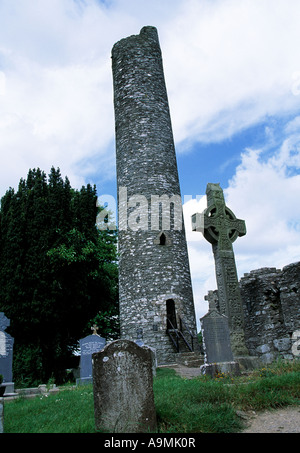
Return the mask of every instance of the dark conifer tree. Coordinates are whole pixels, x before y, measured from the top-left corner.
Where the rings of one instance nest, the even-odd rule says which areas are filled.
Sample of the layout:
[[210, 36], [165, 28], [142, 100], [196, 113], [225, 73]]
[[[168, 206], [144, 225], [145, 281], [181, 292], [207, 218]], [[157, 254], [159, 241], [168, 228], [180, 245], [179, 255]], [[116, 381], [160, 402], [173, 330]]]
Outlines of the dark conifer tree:
[[98, 209], [96, 205], [97, 195], [95, 186], [82, 187], [80, 191], [72, 189], [68, 179], [63, 180], [59, 170], [52, 167], [48, 180], [46, 174], [39, 169], [30, 170], [26, 180], [21, 178], [17, 192], [10, 188], [1, 200], [0, 223], [0, 308], [11, 320], [10, 334], [15, 338], [14, 351], [14, 380], [21, 384], [30, 385], [47, 381], [53, 375], [59, 383], [80, 337], [87, 332], [89, 321], [99, 313], [116, 311], [117, 298], [116, 236], [106, 231], [99, 231], [95, 226]]

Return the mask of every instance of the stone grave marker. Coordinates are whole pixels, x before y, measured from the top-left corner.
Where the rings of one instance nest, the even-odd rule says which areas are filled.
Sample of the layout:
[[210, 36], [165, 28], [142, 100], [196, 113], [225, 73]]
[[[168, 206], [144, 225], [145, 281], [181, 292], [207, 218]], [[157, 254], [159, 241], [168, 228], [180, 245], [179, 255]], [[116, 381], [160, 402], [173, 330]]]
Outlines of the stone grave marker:
[[203, 374], [209, 374], [214, 375], [219, 372], [226, 373], [239, 374], [239, 367], [238, 363], [234, 361], [230, 340], [230, 335], [227, 317], [221, 314], [214, 308], [200, 319], [203, 339], [204, 355], [204, 365], [202, 365], [201, 370]]
[[10, 321], [3, 312], [0, 312], [0, 372], [3, 376], [3, 382], [6, 386], [5, 394], [6, 396], [9, 394], [14, 393], [14, 387], [12, 371], [13, 353], [13, 349], [14, 339], [12, 336], [5, 332], [6, 328], [10, 326]]
[[215, 266], [218, 289], [218, 294], [221, 313], [227, 315], [231, 340], [231, 344], [234, 356], [248, 356], [249, 353], [245, 343], [244, 332], [244, 322], [242, 302], [238, 281], [235, 259], [232, 244], [237, 238], [246, 234], [246, 228], [244, 220], [237, 219], [234, 213], [226, 206], [223, 191], [219, 184], [208, 183], [206, 191], [208, 208], [201, 214], [197, 213], [192, 216], [192, 230], [202, 232], [206, 240], [212, 244], [215, 261]]
[[76, 384], [86, 384], [92, 382], [92, 355], [93, 353], [101, 351], [104, 347], [106, 343], [106, 339], [103, 338], [97, 334], [98, 327], [94, 326], [91, 329], [93, 330], [93, 334], [88, 336], [84, 338], [79, 341], [81, 354], [80, 359], [80, 378], [76, 379]]
[[140, 347], [135, 342], [127, 340], [116, 340], [107, 345], [103, 350], [97, 353], [93, 354], [93, 377], [94, 399], [95, 423], [96, 429], [103, 432], [126, 433], [130, 433], [153, 432], [156, 428], [156, 413], [154, 403], [153, 384], [152, 361], [152, 351], [147, 347]]

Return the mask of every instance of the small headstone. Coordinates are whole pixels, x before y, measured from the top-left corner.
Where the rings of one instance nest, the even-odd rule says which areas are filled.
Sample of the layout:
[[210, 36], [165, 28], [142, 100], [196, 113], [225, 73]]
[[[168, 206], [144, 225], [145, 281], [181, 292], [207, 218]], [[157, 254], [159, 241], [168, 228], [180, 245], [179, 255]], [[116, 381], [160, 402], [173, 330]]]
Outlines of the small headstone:
[[202, 365], [201, 369], [204, 374], [208, 374], [215, 375], [217, 372], [239, 374], [239, 367], [238, 363], [234, 361], [233, 355], [230, 342], [230, 335], [227, 317], [219, 313], [216, 309], [212, 308], [207, 314], [200, 319], [203, 339], [204, 355], [204, 365]]
[[78, 384], [92, 383], [92, 355], [93, 353], [101, 351], [104, 347], [106, 343], [106, 339], [103, 338], [97, 334], [97, 327], [93, 326], [91, 329], [93, 330], [93, 334], [88, 336], [84, 338], [79, 341], [80, 345], [80, 350], [81, 354], [80, 359], [80, 378], [75, 381]]
[[154, 403], [152, 366], [153, 354], [149, 347], [139, 347], [135, 342], [127, 340], [116, 340], [109, 344], [100, 352], [93, 354], [93, 376], [94, 398], [95, 421], [96, 429], [103, 432], [126, 433], [154, 432], [156, 428], [156, 413]]
[[14, 387], [12, 371], [13, 354], [13, 350], [14, 338], [10, 335], [5, 332], [6, 328], [10, 326], [10, 321], [3, 312], [0, 312], [0, 372], [3, 376], [3, 383], [6, 384], [6, 388], [5, 395], [9, 393], [14, 393]]
[[229, 361], [233, 361], [233, 356], [230, 343], [230, 337], [227, 317], [218, 313], [217, 310], [212, 310], [200, 319], [204, 345], [205, 359], [207, 363], [211, 363]]

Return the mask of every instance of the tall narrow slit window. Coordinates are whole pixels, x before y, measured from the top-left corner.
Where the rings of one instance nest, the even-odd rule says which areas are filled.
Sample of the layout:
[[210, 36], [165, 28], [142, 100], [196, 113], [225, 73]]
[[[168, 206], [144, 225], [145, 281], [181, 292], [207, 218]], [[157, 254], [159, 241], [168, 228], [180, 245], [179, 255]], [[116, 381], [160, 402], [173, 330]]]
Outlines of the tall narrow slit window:
[[164, 233], [163, 232], [160, 236], [160, 245], [166, 245], [166, 237]]

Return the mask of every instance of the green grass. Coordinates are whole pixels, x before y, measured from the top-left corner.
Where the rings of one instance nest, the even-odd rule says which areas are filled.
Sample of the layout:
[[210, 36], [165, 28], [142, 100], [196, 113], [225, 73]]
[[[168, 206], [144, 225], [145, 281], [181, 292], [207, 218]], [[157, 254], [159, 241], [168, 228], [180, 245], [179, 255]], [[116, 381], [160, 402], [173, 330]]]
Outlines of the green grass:
[[154, 384], [155, 391], [156, 408], [160, 423], [160, 430], [166, 432], [177, 432], [194, 433], [199, 432], [222, 433], [237, 432], [243, 427], [241, 419], [236, 414], [236, 410], [253, 410], [258, 411], [292, 405], [300, 404], [300, 366], [298, 371], [288, 371], [281, 374], [274, 374], [270, 377], [264, 377], [251, 375], [251, 382], [246, 379], [225, 377], [217, 379], [198, 378], [191, 380], [178, 378], [172, 370], [163, 370], [164, 377], [159, 374]]
[[56, 394], [51, 394], [48, 396], [38, 396], [34, 398], [20, 398], [4, 404], [4, 429], [5, 433], [90, 433], [95, 432], [94, 421], [93, 392], [92, 384], [87, 386], [67, 389]]
[[[172, 369], [158, 369], [154, 382], [154, 392], [158, 423], [158, 432], [163, 433], [224, 433], [237, 432], [243, 428], [241, 419], [236, 415], [236, 410], [253, 410], [257, 411], [300, 404], [300, 360], [295, 362], [279, 363], [257, 370], [246, 376], [232, 378], [225, 375], [220, 375], [215, 379], [204, 377], [195, 378], [190, 380], [179, 377]], [[90, 433], [95, 432], [94, 423], [93, 400], [92, 386], [83, 386], [78, 388], [66, 388], [55, 395], [43, 396], [30, 399], [23, 398], [5, 403], [5, 410], [4, 428], [6, 433]]]

